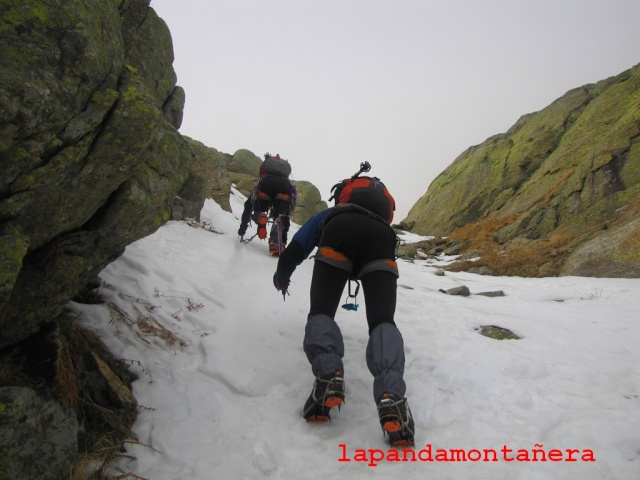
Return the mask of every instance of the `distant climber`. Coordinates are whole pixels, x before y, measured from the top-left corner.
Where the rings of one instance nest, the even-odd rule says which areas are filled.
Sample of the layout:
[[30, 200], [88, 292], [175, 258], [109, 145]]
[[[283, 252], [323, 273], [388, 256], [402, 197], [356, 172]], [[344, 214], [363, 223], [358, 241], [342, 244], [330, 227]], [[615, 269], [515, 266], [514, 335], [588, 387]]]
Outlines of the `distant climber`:
[[[267, 238], [267, 215], [274, 220], [269, 236], [269, 249], [271, 254], [275, 256], [281, 254], [277, 246], [285, 247], [290, 226], [290, 216], [297, 200], [297, 190], [294, 184], [290, 181], [291, 167], [288, 161], [281, 158], [277, 153], [274, 157], [267, 152], [260, 167], [258, 183], [245, 202], [238, 234], [242, 238], [246, 233], [249, 224], [252, 219], [258, 226], [257, 234], [261, 240]], [[281, 218], [281, 239], [278, 243], [278, 233], [276, 220]]]

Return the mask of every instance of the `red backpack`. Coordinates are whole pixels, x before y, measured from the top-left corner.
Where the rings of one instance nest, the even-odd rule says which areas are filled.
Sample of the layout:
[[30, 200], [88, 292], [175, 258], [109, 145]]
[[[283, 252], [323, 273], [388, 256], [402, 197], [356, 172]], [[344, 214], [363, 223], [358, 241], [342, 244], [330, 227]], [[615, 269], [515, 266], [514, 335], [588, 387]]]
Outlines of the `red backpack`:
[[335, 199], [335, 205], [344, 204], [348, 203], [357, 205], [375, 214], [385, 220], [387, 224], [391, 224], [395, 209], [395, 201], [383, 183], [377, 177], [356, 177], [343, 180], [332, 188], [333, 195], [330, 199]]

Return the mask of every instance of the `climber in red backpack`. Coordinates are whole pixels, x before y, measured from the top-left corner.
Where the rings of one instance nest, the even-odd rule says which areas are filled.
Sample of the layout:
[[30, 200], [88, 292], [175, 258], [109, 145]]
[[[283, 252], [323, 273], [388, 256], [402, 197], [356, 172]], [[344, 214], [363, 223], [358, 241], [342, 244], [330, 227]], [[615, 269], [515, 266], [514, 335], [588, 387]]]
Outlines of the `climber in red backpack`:
[[281, 233], [281, 242], [278, 242], [278, 232], [274, 220], [269, 236], [269, 247], [271, 255], [279, 255], [278, 244], [286, 247], [288, 231], [290, 226], [290, 216], [297, 199], [297, 191], [295, 186], [289, 179], [291, 172], [291, 166], [287, 160], [280, 158], [279, 154], [273, 156], [266, 152], [259, 171], [259, 181], [249, 197], [245, 202], [238, 234], [242, 238], [245, 234], [250, 221], [253, 220], [258, 226], [258, 237], [264, 240], [267, 236], [267, 212], [270, 212], [270, 217], [275, 220], [280, 218], [282, 222]]
[[[396, 234], [390, 226], [396, 204], [382, 182], [374, 177], [359, 177], [360, 173], [369, 171], [370, 164], [363, 162], [359, 171], [353, 176], [335, 185], [333, 189], [334, 206], [315, 215], [298, 230], [287, 248], [280, 256], [273, 280], [274, 286], [286, 298], [292, 274], [296, 268], [317, 247], [310, 291], [310, 309], [307, 319], [303, 347], [315, 377], [312, 391], [303, 408], [303, 416], [307, 421], [318, 422], [330, 420], [330, 408], [341, 406], [345, 399], [343, 358], [344, 344], [340, 328], [334, 319], [345, 286], [349, 281], [349, 298], [356, 298], [361, 280], [364, 293], [369, 334], [366, 356], [367, 365], [373, 376], [373, 396], [377, 406], [380, 423], [392, 446], [410, 446], [414, 444], [414, 422], [405, 395], [406, 386], [403, 378], [405, 362], [403, 338], [394, 321], [398, 270], [395, 260]], [[343, 308], [356, 311], [357, 304], [346, 303]], [[354, 294], [350, 289], [354, 280], [357, 286]]]

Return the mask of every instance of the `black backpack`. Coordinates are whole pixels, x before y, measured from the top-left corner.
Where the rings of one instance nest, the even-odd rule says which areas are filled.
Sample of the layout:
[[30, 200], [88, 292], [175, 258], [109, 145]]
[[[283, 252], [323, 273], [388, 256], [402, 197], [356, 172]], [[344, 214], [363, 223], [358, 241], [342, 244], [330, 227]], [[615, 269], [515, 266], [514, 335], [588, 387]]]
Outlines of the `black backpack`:
[[261, 177], [267, 174], [283, 176], [288, 178], [292, 172], [291, 166], [287, 160], [280, 158], [279, 154], [273, 156], [268, 153], [263, 157], [265, 158], [260, 168], [260, 175]]
[[348, 204], [355, 204], [382, 218], [386, 223], [390, 225], [393, 219], [395, 208], [395, 201], [383, 183], [377, 177], [358, 177], [360, 176], [346, 179], [335, 185], [332, 189], [333, 194], [330, 200], [335, 198], [335, 205]]

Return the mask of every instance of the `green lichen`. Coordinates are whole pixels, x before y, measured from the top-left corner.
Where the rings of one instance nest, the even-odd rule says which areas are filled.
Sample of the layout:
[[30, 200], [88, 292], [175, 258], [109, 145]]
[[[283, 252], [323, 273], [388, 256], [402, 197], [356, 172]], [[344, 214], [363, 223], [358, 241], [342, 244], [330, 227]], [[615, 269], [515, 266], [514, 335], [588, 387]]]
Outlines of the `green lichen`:
[[15, 228], [11, 228], [9, 232], [7, 232], [0, 236], [0, 303], [4, 303], [6, 295], [11, 291], [21, 269], [23, 260], [28, 250], [29, 244], [29, 239]]
[[131, 102], [138, 101], [142, 100], [143, 97], [141, 93], [135, 86], [131, 85], [129, 85], [122, 93], [121, 95], [124, 100]]
[[626, 160], [620, 172], [620, 178], [624, 186], [628, 188], [633, 185], [640, 184], [640, 136], [635, 138], [627, 155]]
[[130, 73], [134, 75], [138, 75], [138, 71], [137, 68], [129, 64], [128, 63], [125, 67]]
[[481, 326], [479, 330], [480, 334], [487, 337], [498, 340], [516, 340], [522, 338], [505, 328], [492, 325], [488, 325], [486, 326]]
[[118, 93], [116, 90], [109, 88], [103, 90], [99, 90], [94, 93], [91, 98], [92, 102], [99, 105], [112, 105], [118, 97]]
[[0, 17], [0, 32], [14, 29], [19, 26], [27, 24], [40, 25], [46, 25], [49, 15], [49, 11], [47, 7], [43, 2], [36, 0], [25, 0], [20, 2], [20, 6], [12, 6], [3, 11]]
[[16, 147], [18, 148], [14, 148], [11, 152], [11, 158], [12, 162], [16, 162], [19, 163], [23, 161], [27, 160], [31, 158], [31, 155], [26, 149], [21, 147]]
[[425, 194], [410, 210], [405, 223], [416, 222], [412, 232], [428, 235], [447, 235], [457, 228], [489, 217], [517, 215], [530, 221], [521, 225], [522, 229], [512, 232], [513, 238], [526, 234], [544, 235], [567, 223], [589, 228], [617, 215], [617, 210], [624, 206], [621, 195], [611, 195], [618, 185], [610, 179], [619, 179], [625, 190], [640, 182], [640, 139], [638, 135], [640, 118], [640, 69], [636, 68], [610, 79], [573, 90], [538, 112], [523, 116], [507, 133], [496, 135], [462, 153], [451, 165], [434, 180]]
[[[152, 99], [143, 88], [136, 85], [130, 84], [121, 91], [121, 99], [128, 104], [122, 106], [127, 111], [127, 115], [132, 123], [138, 121], [145, 128], [141, 131], [151, 131], [162, 114], [154, 104]], [[138, 142], [139, 146], [146, 145], [147, 141], [146, 136], [137, 135], [141, 132], [136, 131], [136, 138], [142, 140]]]

